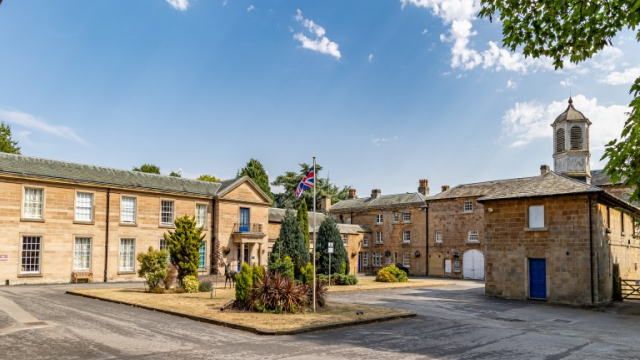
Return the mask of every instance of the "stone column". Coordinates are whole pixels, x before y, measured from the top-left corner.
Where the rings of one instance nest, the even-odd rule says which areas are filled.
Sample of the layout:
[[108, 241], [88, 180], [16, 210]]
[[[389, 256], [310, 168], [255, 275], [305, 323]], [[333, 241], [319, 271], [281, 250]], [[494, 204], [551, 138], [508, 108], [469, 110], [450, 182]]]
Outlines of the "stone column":
[[243, 261], [244, 263], [244, 253], [245, 245], [243, 241], [241, 241], [240, 246], [240, 257], [239, 261], [240, 269], [242, 266]]
[[261, 266], [262, 266], [262, 243], [259, 243], [258, 246], [258, 265]]

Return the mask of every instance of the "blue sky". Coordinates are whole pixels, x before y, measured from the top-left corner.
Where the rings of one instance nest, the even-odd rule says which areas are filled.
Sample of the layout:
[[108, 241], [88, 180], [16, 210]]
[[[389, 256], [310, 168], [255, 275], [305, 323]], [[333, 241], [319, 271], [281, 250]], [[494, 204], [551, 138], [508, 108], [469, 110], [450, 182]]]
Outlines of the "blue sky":
[[540, 164], [552, 164], [551, 122], [564, 110], [570, 92], [577, 107], [591, 119], [592, 168], [600, 168], [603, 144], [619, 135], [630, 98], [627, 89], [640, 72], [640, 51], [632, 33], [625, 31], [614, 40], [614, 45], [585, 63], [555, 72], [547, 59], [531, 60], [501, 48], [501, 24], [476, 18], [478, 3], [471, 0], [289, 1], [196, 0], [93, 1], [5, 0], [0, 7], [0, 120], [9, 123], [25, 155], [128, 169], [143, 163], [156, 163], [164, 173], [181, 169], [186, 178], [206, 173], [229, 179], [253, 156], [262, 162], [272, 178], [316, 157], [334, 183], [354, 186], [363, 197], [376, 187], [385, 194], [415, 191], [420, 178], [429, 178], [431, 193], [439, 193], [440, 186], [538, 174]]

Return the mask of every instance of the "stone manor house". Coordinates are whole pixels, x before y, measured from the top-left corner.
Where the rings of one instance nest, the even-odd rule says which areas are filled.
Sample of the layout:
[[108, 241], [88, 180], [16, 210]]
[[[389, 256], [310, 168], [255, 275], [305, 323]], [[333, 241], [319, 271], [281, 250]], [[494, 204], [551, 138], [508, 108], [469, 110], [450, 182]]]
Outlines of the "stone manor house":
[[[318, 227], [327, 214], [335, 217], [350, 259], [350, 273], [373, 274], [387, 264], [398, 263], [409, 269], [409, 274], [486, 280], [486, 295], [507, 298], [536, 299], [575, 304], [594, 304], [611, 300], [614, 276], [639, 280], [640, 243], [636, 219], [640, 219], [640, 207], [628, 202], [628, 187], [612, 183], [603, 172], [590, 170], [589, 133], [590, 120], [574, 108], [570, 98], [568, 108], [552, 123], [554, 172], [544, 164], [537, 176], [443, 187], [440, 193], [430, 196], [427, 179], [418, 180], [417, 192], [385, 195], [377, 188], [368, 197], [358, 198], [355, 188], [350, 190], [349, 198], [331, 205], [331, 198], [323, 198], [317, 217]], [[206, 241], [201, 250], [200, 269], [202, 274], [211, 272], [211, 255], [216, 245], [223, 249], [222, 262], [237, 267], [243, 262], [265, 266], [286, 210], [270, 208], [270, 199], [247, 177], [215, 183], [0, 153], [0, 281], [6, 284], [70, 282], [74, 273], [91, 273], [94, 281], [125, 281], [137, 279], [135, 255], [150, 248], [166, 248], [162, 235], [173, 228], [174, 218], [185, 215], [193, 216], [206, 233]]]

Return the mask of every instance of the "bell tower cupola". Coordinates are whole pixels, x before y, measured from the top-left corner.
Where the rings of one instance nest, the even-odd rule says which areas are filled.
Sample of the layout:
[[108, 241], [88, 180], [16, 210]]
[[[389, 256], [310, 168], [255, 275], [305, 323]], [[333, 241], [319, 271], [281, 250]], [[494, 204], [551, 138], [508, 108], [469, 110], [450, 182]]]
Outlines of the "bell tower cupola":
[[590, 164], [589, 139], [589, 127], [591, 123], [582, 113], [574, 108], [572, 98], [569, 98], [567, 109], [555, 119], [552, 125], [553, 131], [553, 148], [554, 170], [556, 172], [587, 183], [591, 181]]

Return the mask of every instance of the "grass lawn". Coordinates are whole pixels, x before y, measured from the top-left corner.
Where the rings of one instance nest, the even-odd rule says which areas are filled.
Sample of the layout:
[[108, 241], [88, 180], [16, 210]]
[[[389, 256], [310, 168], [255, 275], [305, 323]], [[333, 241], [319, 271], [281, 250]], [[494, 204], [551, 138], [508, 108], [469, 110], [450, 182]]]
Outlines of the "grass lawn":
[[353, 292], [373, 290], [380, 290], [400, 288], [430, 287], [437, 286], [453, 285], [453, 282], [449, 283], [440, 280], [436, 281], [427, 279], [413, 279], [411, 278], [406, 282], [389, 283], [383, 282], [376, 282], [374, 277], [369, 277], [367, 278], [358, 278], [358, 284], [349, 286], [341, 285], [331, 285], [329, 292], [332, 293]]
[[[216, 289], [214, 299], [210, 298], [210, 293], [158, 294], [145, 293], [142, 288], [99, 289], [73, 290], [71, 294], [87, 295], [107, 300], [173, 312], [189, 316], [194, 316], [234, 325], [257, 329], [261, 332], [278, 331], [293, 331], [310, 327], [322, 328], [328, 325], [342, 326], [353, 325], [354, 321], [363, 322], [381, 320], [413, 316], [413, 312], [388, 308], [329, 302], [326, 307], [318, 308], [316, 313], [282, 314], [269, 314], [253, 312], [245, 312], [234, 310], [222, 312], [219, 310], [222, 305], [235, 298], [235, 289]], [[364, 315], [356, 315], [356, 311], [362, 311]]]

